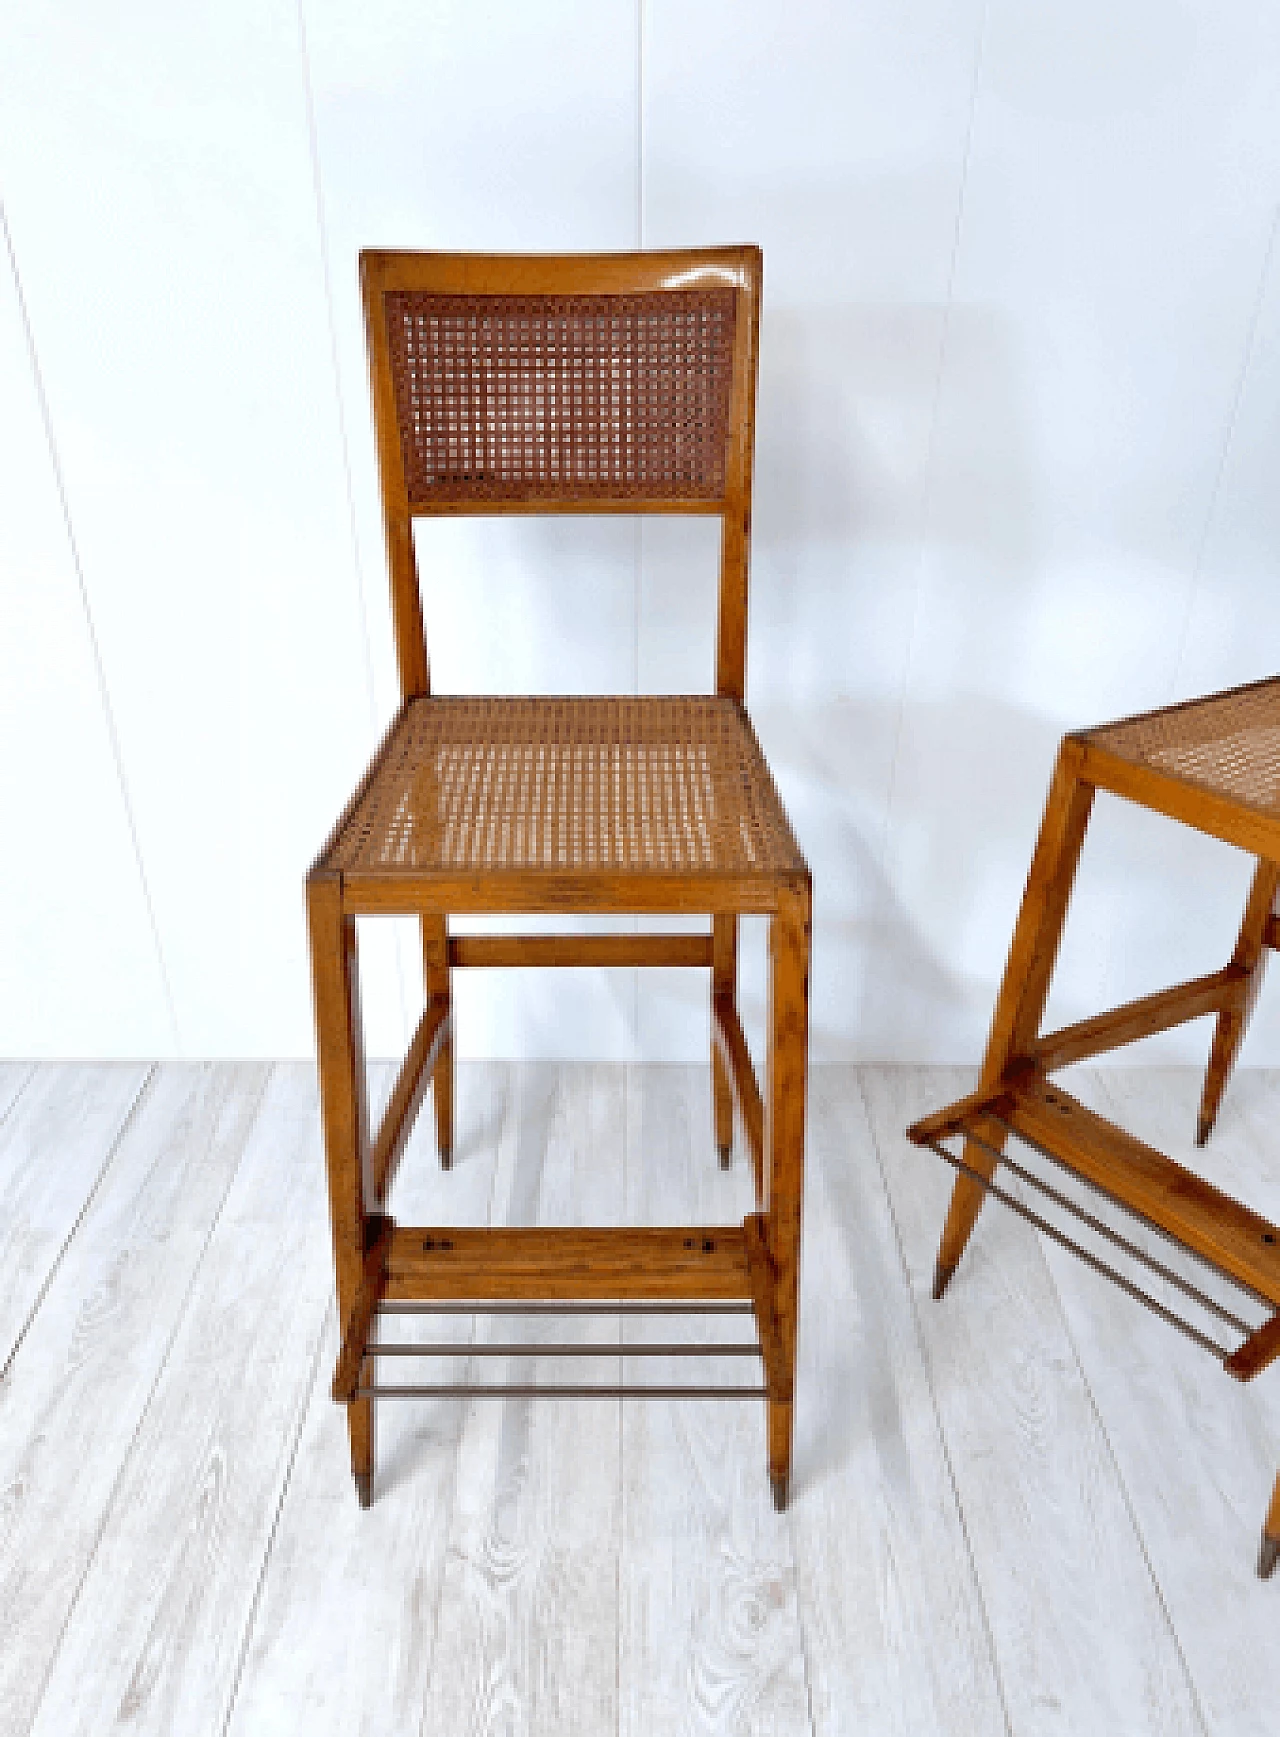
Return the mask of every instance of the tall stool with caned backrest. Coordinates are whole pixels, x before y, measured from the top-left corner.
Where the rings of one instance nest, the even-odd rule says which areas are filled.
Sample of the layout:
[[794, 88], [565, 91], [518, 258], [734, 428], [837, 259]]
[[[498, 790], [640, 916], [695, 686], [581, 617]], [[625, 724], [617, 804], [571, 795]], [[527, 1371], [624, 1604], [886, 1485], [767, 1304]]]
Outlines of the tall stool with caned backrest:
[[[733, 1349], [763, 1358], [762, 1383], [679, 1390], [765, 1398], [769, 1472], [776, 1504], [785, 1505], [790, 1477], [806, 1081], [810, 880], [744, 707], [748, 560], [761, 269], [759, 249], [744, 247], [663, 253], [561, 257], [364, 253], [361, 272], [402, 705], [307, 881], [307, 902], [341, 1345], [332, 1391], [346, 1409], [354, 1477], [362, 1504], [372, 1497], [374, 1401], [383, 1396], [468, 1392], [449, 1381], [418, 1387], [379, 1381], [374, 1315], [512, 1308], [593, 1312], [737, 1312], [754, 1318], [759, 1339]], [[383, 1208], [422, 1096], [432, 1087], [441, 1163], [452, 1161], [454, 1085], [450, 975], [456, 968], [571, 965], [694, 966], [710, 972], [714, 1135], [723, 1165], [729, 1163], [736, 1103], [753, 1168], [757, 1209], [740, 1224], [659, 1229], [465, 1229], [397, 1226]], [[712, 513], [722, 524], [714, 695], [671, 698], [487, 698], [432, 695], [412, 529], [415, 515], [518, 513]], [[427, 1004], [375, 1135], [368, 1126], [358, 997], [355, 918], [368, 912], [420, 918]], [[703, 934], [451, 935], [449, 917], [469, 913], [704, 914]], [[770, 930], [767, 1092], [760, 1094], [736, 1006], [738, 916], [765, 914]], [[592, 1385], [519, 1392], [666, 1392]]]
[[[1068, 736], [1062, 743], [997, 1005], [977, 1092], [909, 1129], [909, 1138], [934, 1150], [958, 1171], [937, 1260], [933, 1295], [941, 1298], [961, 1258], [987, 1194], [995, 1196], [1189, 1335], [1241, 1381], [1250, 1381], [1280, 1357], [1280, 1234], [1275, 1225], [1179, 1164], [1089, 1110], [1048, 1077], [1053, 1071], [1203, 1015], [1217, 1015], [1195, 1138], [1202, 1147], [1210, 1135], [1260, 987], [1268, 951], [1280, 946], [1280, 677]], [[1104, 789], [1247, 851], [1257, 862], [1235, 952], [1224, 969], [1049, 1034], [1039, 1032], [1095, 790]], [[1191, 1255], [1223, 1282], [1212, 1293], [1073, 1200], [1006, 1151], [1011, 1136]], [[1175, 1312], [1060, 1227], [1067, 1213], [1091, 1233], [1178, 1292], [1193, 1318]], [[1258, 1572], [1268, 1578], [1280, 1559], [1280, 1482], [1278, 1478], [1263, 1530]], [[1049, 1221], [993, 1180], [1001, 1164], [1058, 1209]], [[1262, 1320], [1242, 1318], [1240, 1310], [1264, 1311]], [[1223, 1329], [1238, 1340], [1234, 1347], [1220, 1344]], [[944, 1144], [948, 1137], [963, 1142], [958, 1155]]]

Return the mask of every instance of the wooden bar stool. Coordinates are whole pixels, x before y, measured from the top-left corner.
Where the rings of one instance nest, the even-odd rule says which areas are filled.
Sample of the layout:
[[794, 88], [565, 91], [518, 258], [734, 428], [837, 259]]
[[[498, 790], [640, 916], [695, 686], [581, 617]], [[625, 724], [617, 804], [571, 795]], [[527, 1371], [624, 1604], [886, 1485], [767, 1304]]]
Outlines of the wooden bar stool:
[[[363, 253], [361, 274], [402, 703], [373, 761], [307, 879], [307, 900], [341, 1345], [332, 1392], [346, 1408], [354, 1478], [362, 1505], [372, 1499], [374, 1402], [381, 1397], [493, 1392], [759, 1395], [767, 1402], [768, 1466], [776, 1505], [785, 1506], [790, 1475], [806, 1081], [810, 880], [744, 707], [748, 560], [761, 264], [759, 249], [562, 257]], [[658, 1229], [465, 1229], [397, 1226], [385, 1210], [389, 1187], [423, 1094], [432, 1086], [441, 1164], [453, 1153], [452, 971], [469, 967], [697, 966], [710, 972], [715, 1144], [729, 1163], [736, 1100], [753, 1166], [757, 1209], [739, 1225]], [[487, 698], [431, 695], [412, 524], [416, 515], [516, 513], [714, 513], [722, 522], [715, 694], [707, 697]], [[737, 1312], [754, 1317], [759, 1338], [734, 1349], [763, 1359], [763, 1381], [745, 1387], [383, 1385], [375, 1364], [395, 1351], [371, 1341], [375, 1314]], [[421, 920], [427, 1003], [376, 1134], [368, 1129], [358, 996], [355, 917], [362, 913], [413, 914]], [[702, 934], [451, 935], [450, 916], [477, 913], [702, 913], [709, 923]], [[735, 1004], [739, 914], [771, 920], [767, 1095], [761, 1097]], [[426, 1344], [415, 1353], [454, 1357], [466, 1347]]]
[[[1280, 678], [1067, 736], [1061, 747], [999, 997], [977, 1092], [909, 1129], [912, 1141], [929, 1146], [958, 1171], [937, 1260], [933, 1296], [940, 1299], [965, 1249], [986, 1195], [992, 1194], [1211, 1352], [1237, 1380], [1252, 1380], [1280, 1356], [1280, 1235], [1275, 1226], [1184, 1167], [1095, 1114], [1047, 1078], [1053, 1071], [1211, 1012], [1218, 1015], [1198, 1119], [1197, 1144], [1209, 1137], [1258, 992], [1268, 949], [1280, 946]], [[1094, 794], [1100, 787], [1250, 852], [1258, 860], [1237, 945], [1230, 963], [1217, 972], [1043, 1036], [1039, 1030]], [[1007, 1153], [1012, 1136], [1199, 1260], [1242, 1298], [1230, 1309], [1074, 1202]], [[1211, 1315], [1240, 1342], [1228, 1348], [1146, 1292], [994, 1182], [999, 1164]], [[1264, 1527], [1259, 1572], [1267, 1578], [1280, 1556], [1280, 1479]], [[1244, 1320], [1237, 1308], [1266, 1311], [1262, 1321]], [[964, 1141], [959, 1156], [943, 1145], [948, 1137]]]

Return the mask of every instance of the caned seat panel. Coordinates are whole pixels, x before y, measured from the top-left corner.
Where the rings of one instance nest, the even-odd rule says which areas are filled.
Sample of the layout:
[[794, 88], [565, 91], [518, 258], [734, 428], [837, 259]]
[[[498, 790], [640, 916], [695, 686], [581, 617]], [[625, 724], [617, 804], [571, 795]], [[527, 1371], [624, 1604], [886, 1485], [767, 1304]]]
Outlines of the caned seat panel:
[[429, 696], [410, 702], [389, 738], [366, 787], [322, 859], [322, 866], [347, 876], [502, 873], [790, 880], [807, 872], [748, 718], [736, 701], [720, 697], [519, 697]]
[[1270, 678], [1259, 683], [1083, 731], [1078, 739], [1141, 767], [1177, 779], [1280, 821], [1280, 678]]

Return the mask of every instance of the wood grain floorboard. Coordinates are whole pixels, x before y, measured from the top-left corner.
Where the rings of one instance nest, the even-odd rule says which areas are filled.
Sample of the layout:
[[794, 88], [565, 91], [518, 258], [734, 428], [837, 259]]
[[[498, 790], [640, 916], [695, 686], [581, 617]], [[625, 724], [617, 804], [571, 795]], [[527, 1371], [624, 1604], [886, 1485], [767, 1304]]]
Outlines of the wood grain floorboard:
[[[0, 1389], [0, 1735], [18, 1737], [28, 1730], [101, 1532], [120, 1470], [150, 1398], [203, 1252], [235, 1171], [267, 1077], [265, 1066], [166, 1064], [156, 1074], [119, 1144]], [[81, 1093], [61, 1068], [48, 1070], [48, 1085], [67, 1103], [96, 1103], [101, 1082], [94, 1068], [85, 1068]], [[52, 1110], [39, 1119], [56, 1139], [66, 1130]], [[57, 1167], [59, 1145], [33, 1150], [44, 1165]], [[124, 1113], [123, 1073], [113, 1113]], [[88, 1671], [87, 1686], [96, 1691], [96, 1659]]]
[[[1045, 1246], [1076, 1347], [1211, 1731], [1237, 1737], [1261, 1737], [1278, 1729], [1274, 1661], [1278, 1613], [1275, 1584], [1260, 1583], [1252, 1571], [1262, 1522], [1280, 1459], [1280, 1381], [1275, 1370], [1244, 1386], [1228, 1378], [1210, 1357], [1063, 1251]], [[1202, 1076], [1196, 1069], [1108, 1069], [1072, 1089], [1102, 1112], [1276, 1219], [1280, 1217], [1280, 1153], [1274, 1133], [1280, 1118], [1280, 1076], [1244, 1070], [1234, 1078], [1210, 1146], [1197, 1151], [1193, 1139]], [[1159, 1258], [1203, 1286], [1204, 1268], [1105, 1208], [1101, 1212]]]
[[924, 1732], [993, 1737], [1008, 1730], [992, 1655], [989, 1632], [933, 1402], [915, 1311], [855, 1070], [824, 1068], [811, 1074], [809, 1151], [797, 1406], [797, 1487], [791, 1526], [815, 1725], [823, 1736], [866, 1731], [909, 1737]]
[[[628, 1401], [623, 1412], [623, 1502], [618, 1681], [620, 1728], [625, 1737], [644, 1737], [651, 1732], [781, 1737], [812, 1731], [789, 1526], [773, 1509], [767, 1471], [764, 1401]], [[749, 1168], [740, 1146], [732, 1172], [721, 1172], [713, 1142], [708, 1071], [694, 1068], [658, 1067], [634, 1071], [629, 1078], [626, 1221], [654, 1224], [738, 1223], [753, 1205]], [[755, 1383], [763, 1379], [760, 1363], [696, 1358], [630, 1364], [627, 1378], [645, 1381]], [[742, 1342], [755, 1336], [749, 1316], [715, 1320], [627, 1321], [624, 1337], [632, 1342], [679, 1337]]]
[[[0, 1737], [122, 1732], [190, 1737], [411, 1733], [475, 1736], [847, 1733], [1256, 1735], [1270, 1730], [1277, 1587], [1256, 1582], [1251, 1561], [1280, 1446], [1279, 1377], [1241, 1388], [1161, 1324], [990, 1206], [943, 1304], [927, 1295], [951, 1174], [902, 1138], [905, 1124], [970, 1083], [953, 1070], [813, 1071], [793, 1507], [775, 1517], [765, 1474], [763, 1405], [755, 1402], [479, 1401], [382, 1405], [374, 1509], [355, 1505], [341, 1413], [326, 1396], [336, 1332], [315, 1077], [309, 1066], [163, 1064], [137, 1100], [111, 1097], [126, 1069], [0, 1068], [0, 1202], [13, 1201], [6, 1258], [38, 1275], [0, 1390]], [[475, 1064], [460, 1068], [457, 1168], [437, 1170], [429, 1105], [400, 1175], [392, 1209], [407, 1223], [735, 1222], [751, 1202], [746, 1164], [720, 1173], [711, 1140], [705, 1069]], [[1280, 1076], [1237, 1075], [1208, 1151], [1190, 1148], [1198, 1077], [1137, 1069], [1078, 1078], [1071, 1089], [1274, 1216], [1280, 1208]], [[618, 1321], [486, 1320], [484, 1335], [619, 1337]], [[470, 1378], [583, 1378], [589, 1364], [467, 1361]], [[724, 1363], [626, 1364], [629, 1380], [720, 1378]], [[432, 1378], [441, 1366], [393, 1362], [385, 1379]], [[627, 1323], [634, 1337], [674, 1336], [686, 1322]], [[386, 1323], [387, 1336], [421, 1339], [439, 1323]], [[736, 1339], [750, 1322], [732, 1317], [699, 1330]]]
[[314, 1069], [296, 1062], [274, 1067], [195, 1278], [172, 1346], [124, 1465], [96, 1551], [72, 1611], [32, 1729], [42, 1737], [77, 1737], [78, 1733], [197, 1734], [220, 1732], [225, 1724], [255, 1594], [315, 1370], [331, 1280]]
[[[459, 1447], [457, 1492], [441, 1594], [432, 1682], [422, 1708], [421, 1737], [446, 1731], [459, 1737], [506, 1734], [598, 1737], [615, 1729], [620, 1422], [618, 1401], [511, 1399], [472, 1402]], [[623, 1198], [625, 1074], [615, 1066], [525, 1063], [516, 1067], [513, 1108], [516, 1133], [496, 1183], [494, 1219], [507, 1224], [620, 1223]], [[516, 1322], [509, 1317], [482, 1322], [477, 1336], [496, 1342], [521, 1332], [533, 1344], [571, 1337], [616, 1341], [617, 1321], [574, 1322], [555, 1317]], [[491, 1381], [564, 1378], [564, 1364], [520, 1358], [487, 1362], [484, 1375]], [[617, 1362], [605, 1357], [595, 1378], [616, 1380]], [[582, 1360], [574, 1365], [572, 1379], [582, 1378]]]
[[103, 1171], [148, 1075], [148, 1067], [130, 1063], [62, 1063], [42, 1065], [31, 1078], [29, 1069], [13, 1065], [0, 1082], [0, 1101], [8, 1112], [0, 1121], [0, 1370], [7, 1363]]
[[919, 1315], [930, 1375], [990, 1626], [1003, 1693], [1014, 1733], [1113, 1732], [1202, 1733], [1204, 1721], [1175, 1636], [1144, 1556], [1112, 1456], [1085, 1386], [1035, 1231], [1009, 1213], [986, 1209], [944, 1301], [930, 1300], [934, 1257], [952, 1177], [941, 1162], [907, 1143], [902, 1132], [912, 1120], [972, 1087], [970, 1075], [903, 1069], [867, 1071], [861, 1076]]
[[21, 1093], [34, 1076], [37, 1065], [32, 1062], [7, 1060], [0, 1062], [0, 1123], [9, 1114]]
[[[433, 1698], [436, 1622], [453, 1506], [458, 1446], [467, 1406], [461, 1401], [383, 1403], [378, 1408], [374, 1504], [361, 1511], [352, 1484], [343, 1412], [330, 1399], [329, 1385], [338, 1342], [331, 1310], [301, 1443], [266, 1567], [228, 1736], [377, 1737], [416, 1731], [423, 1708]], [[510, 1063], [471, 1063], [459, 1065], [454, 1168], [444, 1173], [437, 1162], [431, 1104], [425, 1105], [397, 1176], [390, 1205], [404, 1223], [487, 1224], [499, 1150], [513, 1140]], [[382, 1320], [381, 1337], [402, 1342], [470, 1339], [470, 1318], [406, 1318]], [[435, 1379], [439, 1365], [385, 1364], [386, 1380]]]

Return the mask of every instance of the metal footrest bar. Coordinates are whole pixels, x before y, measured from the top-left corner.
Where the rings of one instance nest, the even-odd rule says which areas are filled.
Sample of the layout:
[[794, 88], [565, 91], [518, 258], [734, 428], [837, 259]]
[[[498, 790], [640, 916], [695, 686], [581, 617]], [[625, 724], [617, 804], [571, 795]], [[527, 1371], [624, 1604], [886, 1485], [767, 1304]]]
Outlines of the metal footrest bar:
[[[1252, 1333], [1254, 1329], [1201, 1292], [1187, 1280], [1123, 1238], [1079, 1207], [1068, 1201], [1068, 1210], [1073, 1210], [1076, 1216], [1122, 1247], [1233, 1328], [1244, 1333]], [[1119, 1201], [1111, 1202], [1164, 1241], [1187, 1255], [1222, 1281], [1268, 1310], [1272, 1308], [1267, 1299], [1242, 1280], [1233, 1276], [1192, 1246], [1182, 1242], [1158, 1223], [1135, 1208]], [[1007, 1133], [1087, 1187], [1109, 1199], [1107, 1195], [1050, 1149], [998, 1115], [991, 1116]], [[1056, 1199], [1064, 1199], [1039, 1178], [1034, 1184]], [[993, 1150], [977, 1136], [967, 1135], [988, 1150]]]
[[[1189, 1280], [1059, 1191], [1046, 1181], [1001, 1155], [1002, 1162], [1093, 1231], [1130, 1256], [1230, 1327], [1247, 1336], [1255, 1329]], [[1013, 1128], [1000, 1117], [995, 1117], [1011, 1138], [1017, 1138], [1040, 1156], [1066, 1169], [1051, 1151]], [[1120, 1206], [1122, 1210], [1175, 1247], [1183, 1248], [1160, 1227], [1129, 1208]], [[1185, 1248], [1186, 1253], [1225, 1282], [1247, 1290], [1192, 1249]], [[970, 1136], [988, 1152], [995, 1150], [978, 1136]], [[1093, 1184], [1068, 1169], [1069, 1173], [1088, 1188]]]
[[541, 1384], [488, 1384], [444, 1383], [409, 1386], [370, 1386], [357, 1388], [354, 1395], [356, 1399], [509, 1398], [630, 1398], [755, 1400], [769, 1398], [766, 1385], [744, 1386], [643, 1385]]
[[427, 1344], [368, 1344], [365, 1349], [365, 1358], [394, 1357], [600, 1357], [619, 1358], [650, 1357], [695, 1357], [716, 1358], [741, 1356], [762, 1357], [762, 1349], [758, 1343], [708, 1344], [693, 1343], [628, 1345], [616, 1344], [549, 1344], [534, 1342], [511, 1344], [479, 1344], [460, 1342]]
[[580, 1301], [560, 1300], [538, 1301], [477, 1301], [469, 1300], [400, 1300], [380, 1302], [375, 1311], [377, 1315], [568, 1315], [591, 1316], [618, 1315], [749, 1315], [754, 1313], [751, 1301]]
[[[928, 1136], [923, 1142], [954, 1169], [977, 1183], [983, 1190], [1084, 1263], [1224, 1364], [1232, 1353], [1084, 1246], [949, 1150], [939, 1140]], [[1219, 1319], [1249, 1337], [1256, 1331], [1206, 1294], [1132, 1242], [967, 1127], [953, 1132], [975, 1142], [1020, 1180], [1052, 1200], [1061, 1209], [1182, 1292]], [[1053, 1154], [1028, 1141], [999, 1117], [989, 1118], [1044, 1156], [1059, 1162]], [[1071, 1171], [1075, 1178], [1091, 1188], [1087, 1179]], [[1226, 1275], [1220, 1274], [1227, 1283], [1237, 1284]]]

